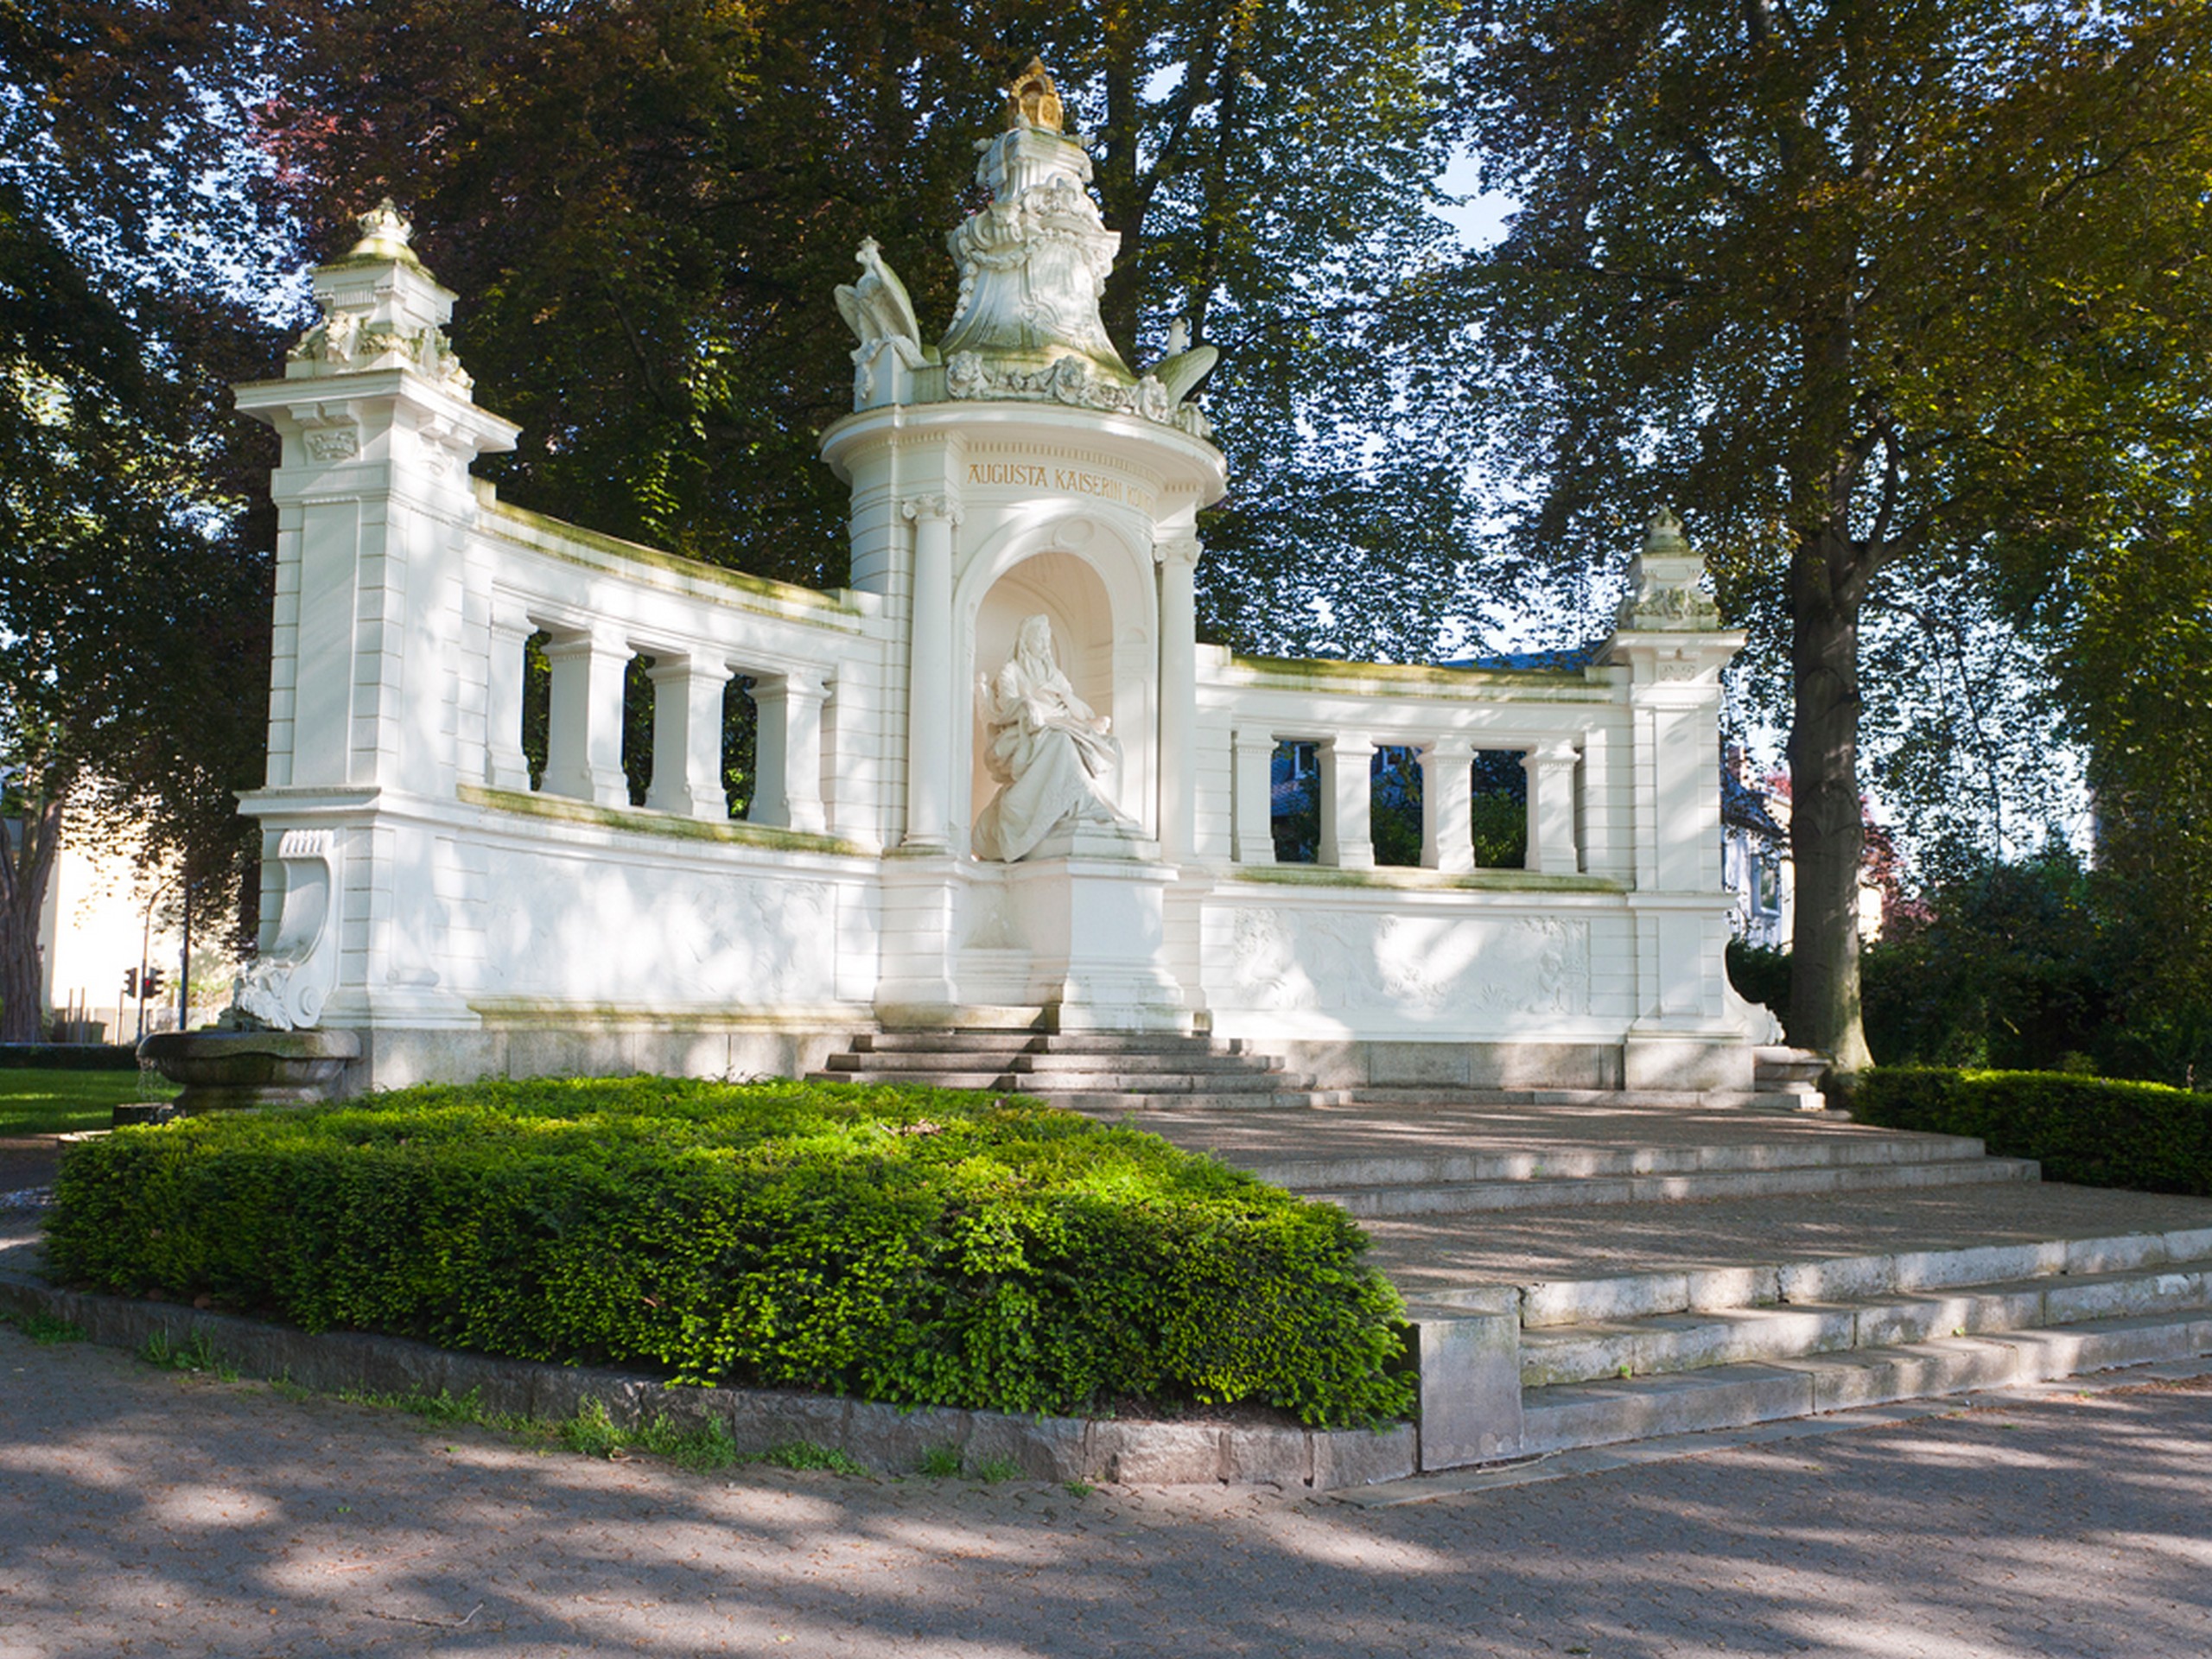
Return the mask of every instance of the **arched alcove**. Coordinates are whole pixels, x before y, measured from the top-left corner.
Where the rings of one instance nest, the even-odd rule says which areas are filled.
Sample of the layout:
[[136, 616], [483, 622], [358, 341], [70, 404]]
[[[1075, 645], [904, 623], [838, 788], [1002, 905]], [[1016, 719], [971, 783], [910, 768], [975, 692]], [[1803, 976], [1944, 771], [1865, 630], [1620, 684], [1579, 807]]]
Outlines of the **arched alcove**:
[[983, 734], [974, 692], [980, 678], [995, 674], [1010, 657], [1020, 623], [1032, 614], [1049, 617], [1061, 666], [1079, 696], [1111, 721], [1124, 753], [1115, 794], [1120, 810], [1150, 830], [1155, 817], [1157, 696], [1156, 604], [1148, 548], [1140, 549], [1109, 525], [1084, 515], [1023, 524], [976, 550], [957, 584], [954, 607], [961, 639], [957, 655], [969, 710], [957, 734], [954, 775], [969, 777], [966, 818], [970, 823], [998, 787], [982, 766]]

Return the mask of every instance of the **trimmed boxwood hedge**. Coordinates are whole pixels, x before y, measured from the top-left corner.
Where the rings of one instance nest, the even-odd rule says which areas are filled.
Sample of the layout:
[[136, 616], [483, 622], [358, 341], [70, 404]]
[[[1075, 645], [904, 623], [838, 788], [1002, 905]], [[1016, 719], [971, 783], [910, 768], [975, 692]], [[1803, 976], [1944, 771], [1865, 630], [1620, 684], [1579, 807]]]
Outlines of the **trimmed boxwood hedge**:
[[1395, 1294], [1359, 1259], [1366, 1240], [1349, 1217], [1159, 1140], [1014, 1096], [803, 1084], [751, 1085], [641, 1077], [424, 1087], [334, 1108], [189, 1119], [73, 1147], [59, 1169], [47, 1246], [62, 1277], [109, 1292], [209, 1298], [316, 1329], [368, 1329], [507, 1356], [558, 1361], [652, 1363], [685, 1382], [800, 1386], [892, 1402], [1069, 1414], [1122, 1400], [1269, 1403], [1317, 1426], [1381, 1421], [1410, 1411]]
[[2168, 1193], [2212, 1195], [2212, 1097], [2163, 1085], [2057, 1073], [1878, 1067], [1860, 1075], [1847, 1101], [1854, 1120], [1882, 1127], [1978, 1136], [1993, 1155], [2037, 1159], [2046, 1179], [2066, 1183]]

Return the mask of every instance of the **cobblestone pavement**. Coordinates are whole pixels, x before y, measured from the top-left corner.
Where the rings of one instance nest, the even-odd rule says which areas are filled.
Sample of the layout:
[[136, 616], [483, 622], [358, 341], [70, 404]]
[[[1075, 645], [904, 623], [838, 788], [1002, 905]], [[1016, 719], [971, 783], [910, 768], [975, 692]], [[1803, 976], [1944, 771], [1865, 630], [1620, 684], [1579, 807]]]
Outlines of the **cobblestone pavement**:
[[83, 1343], [41, 1346], [0, 1328], [0, 1659], [111, 1659], [114, 1656], [959, 1656], [1590, 1655], [1592, 1659], [1783, 1653], [1939, 1659], [2202, 1655], [2212, 1651], [2212, 1390], [2202, 1381], [2032, 1398], [1879, 1427], [1717, 1447], [1633, 1467], [1383, 1509], [1262, 1489], [1133, 1489], [862, 1479], [760, 1469], [697, 1476], [654, 1461], [599, 1462], [330, 1399], [161, 1370]]

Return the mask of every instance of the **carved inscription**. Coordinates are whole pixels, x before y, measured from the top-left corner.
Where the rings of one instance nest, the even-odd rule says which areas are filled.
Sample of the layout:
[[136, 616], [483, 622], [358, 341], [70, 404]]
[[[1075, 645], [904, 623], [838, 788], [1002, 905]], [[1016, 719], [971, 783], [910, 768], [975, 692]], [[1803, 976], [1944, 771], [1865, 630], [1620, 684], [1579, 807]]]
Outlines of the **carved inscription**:
[[1128, 505], [1147, 512], [1153, 508], [1154, 494], [1139, 485], [1110, 474], [1077, 467], [1020, 461], [977, 461], [969, 463], [965, 481], [971, 486], [1001, 486], [1053, 491]]

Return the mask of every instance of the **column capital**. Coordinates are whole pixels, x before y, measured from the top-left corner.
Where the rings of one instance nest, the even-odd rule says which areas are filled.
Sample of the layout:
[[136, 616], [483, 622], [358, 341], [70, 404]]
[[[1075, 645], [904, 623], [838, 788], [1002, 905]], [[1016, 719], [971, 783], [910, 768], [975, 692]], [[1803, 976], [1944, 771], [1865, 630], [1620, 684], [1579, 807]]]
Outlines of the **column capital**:
[[957, 527], [964, 521], [964, 509], [956, 497], [943, 493], [908, 496], [900, 503], [900, 513], [905, 518], [918, 524], [929, 522], [944, 522]]
[[1524, 753], [1522, 763], [1524, 769], [1533, 769], [1540, 766], [1572, 766], [1580, 760], [1580, 751], [1573, 741], [1562, 739], [1547, 742], [1533, 747]]
[[1427, 740], [1417, 746], [1416, 753], [1420, 763], [1466, 761], [1471, 763], [1477, 747], [1471, 737], [1459, 734], [1448, 734]]
[[1155, 562], [1164, 566], [1192, 569], [1199, 561], [1205, 550], [1203, 543], [1194, 531], [1179, 529], [1155, 534], [1152, 550]]

